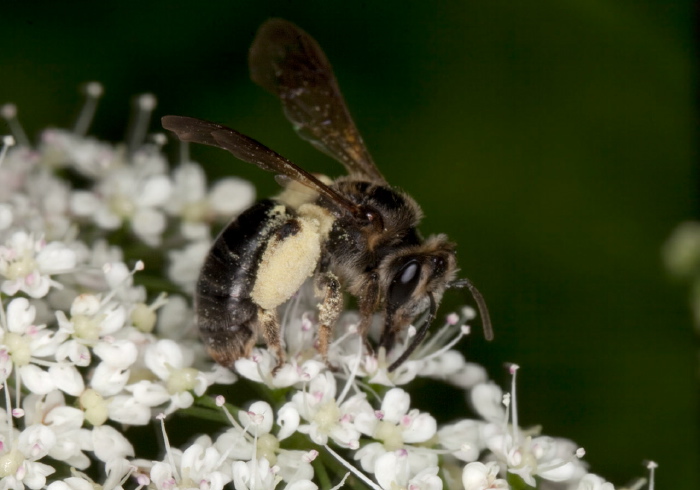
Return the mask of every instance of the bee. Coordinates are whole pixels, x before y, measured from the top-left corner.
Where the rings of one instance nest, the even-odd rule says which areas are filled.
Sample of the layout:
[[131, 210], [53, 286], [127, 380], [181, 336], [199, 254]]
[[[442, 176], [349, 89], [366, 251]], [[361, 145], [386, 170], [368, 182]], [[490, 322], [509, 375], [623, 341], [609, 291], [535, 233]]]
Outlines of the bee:
[[328, 60], [316, 41], [296, 25], [281, 19], [270, 19], [261, 26], [248, 54], [251, 79], [280, 99], [286, 116], [304, 139], [342, 164], [349, 174], [334, 180], [308, 172], [257, 141], [220, 124], [190, 117], [164, 116], [161, 124], [181, 140], [223, 148], [239, 159], [276, 174], [284, 189], [277, 197], [259, 201], [228, 224], [214, 242], [206, 258], [196, 286], [195, 311], [199, 331], [210, 355], [220, 364], [231, 368], [237, 359], [249, 356], [260, 335], [277, 358], [276, 370], [285, 362], [276, 308], [291, 298], [309, 277], [314, 277], [314, 288], [319, 299], [317, 349], [326, 361], [334, 324], [342, 312], [343, 290], [356, 297], [360, 316], [358, 330], [369, 352], [373, 352], [367, 336], [375, 312], [382, 310], [384, 327], [378, 344], [390, 353], [400, 333], [421, 313], [428, 314], [408, 346], [388, 367], [391, 372], [403, 363], [424, 338], [446, 289], [468, 288], [479, 307], [486, 339], [493, 338], [487, 307], [481, 294], [468, 279], [458, 279], [454, 244], [443, 234], [423, 238], [416, 228], [423, 215], [419, 206], [409, 195], [389, 185], [373, 161], [349, 113]]

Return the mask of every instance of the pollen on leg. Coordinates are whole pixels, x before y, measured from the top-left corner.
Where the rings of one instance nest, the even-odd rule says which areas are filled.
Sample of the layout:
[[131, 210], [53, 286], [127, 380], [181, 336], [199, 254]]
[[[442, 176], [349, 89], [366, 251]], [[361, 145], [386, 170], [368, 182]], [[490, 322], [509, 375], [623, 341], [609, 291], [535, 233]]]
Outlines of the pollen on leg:
[[317, 224], [313, 220], [299, 219], [292, 219], [280, 226], [276, 235], [269, 242], [262, 256], [251, 295], [256, 304], [267, 310], [273, 309], [292, 297], [308, 277], [312, 276], [316, 268], [321, 252], [321, 242]]
[[265, 310], [261, 308], [258, 312], [258, 319], [260, 322], [262, 333], [268, 347], [270, 349], [274, 352], [278, 362], [272, 372], [273, 376], [281, 368], [285, 361], [286, 357], [281, 344], [279, 323], [275, 311]]

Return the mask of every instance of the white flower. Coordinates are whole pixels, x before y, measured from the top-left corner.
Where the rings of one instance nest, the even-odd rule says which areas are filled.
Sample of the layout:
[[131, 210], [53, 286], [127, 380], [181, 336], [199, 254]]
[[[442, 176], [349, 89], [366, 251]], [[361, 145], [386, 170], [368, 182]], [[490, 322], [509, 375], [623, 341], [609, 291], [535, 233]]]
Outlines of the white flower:
[[283, 388], [293, 386], [301, 382], [307, 382], [315, 378], [326, 369], [325, 363], [315, 359], [308, 359], [299, 364], [296, 357], [290, 358], [273, 376], [272, 372], [278, 362], [269, 350], [256, 348], [250, 357], [238, 359], [235, 363], [235, 369], [242, 376], [256, 382], [262, 383], [271, 388]]
[[201, 268], [205, 258], [212, 244], [207, 240], [200, 240], [187, 244], [182, 250], [172, 250], [168, 252], [169, 265], [167, 274], [169, 279], [174, 283], [182, 287], [185, 291], [194, 292], [196, 282]]
[[240, 461], [235, 462], [232, 467], [233, 477], [233, 481], [235, 490], [273, 490], [279, 481], [276, 475], [276, 469], [270, 466], [270, 463], [264, 458], [259, 459], [246, 462]]
[[15, 367], [18, 371], [22, 381], [30, 392], [43, 395], [57, 388], [74, 395], [80, 394], [84, 386], [82, 377], [73, 365], [65, 363], [51, 365], [46, 372], [33, 363], [40, 358], [50, 357], [57, 351], [59, 344], [65, 337], [46, 329], [44, 325], [33, 325], [37, 310], [24, 298], [14, 298], [7, 307], [7, 331], [0, 329], [0, 376], [5, 380]]
[[56, 312], [59, 328], [85, 344], [89, 344], [104, 336], [113, 334], [124, 326], [126, 319], [126, 310], [123, 305], [113, 301], [103, 301], [100, 296], [85, 293], [78, 296], [73, 300], [70, 311], [71, 315], [69, 320], [62, 311]]
[[26, 428], [20, 433], [17, 446], [24, 456], [33, 460], [38, 460], [47, 455], [56, 442], [56, 436], [50, 428], [37, 423]]
[[17, 489], [21, 490], [27, 487], [33, 490], [37, 490], [45, 486], [47, 476], [53, 474], [56, 470], [50, 466], [36, 461], [32, 461], [24, 458], [21, 452], [16, 448], [0, 456], [0, 490], [11, 489]]
[[583, 474], [584, 469], [577, 456], [577, 448], [571, 441], [544, 436], [534, 437], [522, 435], [518, 436], [496, 430], [494, 434], [485, 436], [486, 445], [491, 451], [500, 463], [502, 463], [509, 473], [518, 474], [529, 486], [535, 486], [535, 476], [554, 482], [572, 481]]
[[465, 490], [473, 490], [506, 489], [510, 488], [505, 479], [498, 478], [499, 468], [497, 464], [493, 462], [489, 462], [485, 464], [478, 462], [471, 462], [464, 467], [462, 475], [462, 482]]
[[461, 387], [471, 386], [484, 378], [483, 371], [476, 370], [472, 365], [467, 365], [462, 354], [451, 350], [471, 329], [463, 322], [474, 317], [475, 313], [471, 308], [463, 308], [461, 315], [453, 314], [448, 315], [444, 325], [424, 340], [414, 351], [409, 358], [392, 371], [388, 370], [404, 350], [412, 341], [418, 330], [423, 327], [427, 317], [419, 318], [415, 326], [411, 325], [400, 334], [396, 345], [404, 344], [404, 348], [395, 348], [387, 354], [381, 348], [376, 358], [372, 356], [364, 356], [359, 366], [359, 373], [370, 378], [370, 382], [387, 386], [398, 386], [407, 384], [418, 376], [424, 376], [447, 381]]
[[259, 462], [265, 461], [272, 467], [277, 475], [276, 481], [283, 480], [289, 484], [293, 484], [303, 481], [309, 481], [313, 476], [314, 472], [310, 463], [316, 456], [307, 451], [289, 451], [281, 448], [281, 441], [295, 432], [299, 425], [300, 420], [298, 412], [288, 404], [281, 408], [277, 415], [277, 423], [279, 427], [276, 436], [273, 432], [274, 412], [271, 406], [266, 402], [258, 401], [251, 404], [248, 410], [239, 410], [238, 417], [240, 422], [217, 438], [215, 445], [220, 451], [226, 454], [234, 465], [236, 461]]
[[315, 474], [311, 462], [315, 456], [315, 450], [309, 451], [296, 451], [286, 450], [281, 452], [277, 456], [276, 466], [280, 469], [278, 473], [281, 478], [290, 485], [307, 485], [312, 484], [314, 489], [316, 486], [310, 482]]
[[91, 460], [82, 452], [87, 448], [84, 442], [89, 435], [89, 431], [82, 429], [85, 414], [79, 409], [65, 405], [64, 396], [60, 391], [53, 391], [44, 397], [35, 395], [30, 395], [24, 399], [25, 421], [27, 428], [36, 428], [41, 427], [51, 431], [52, 444], [46, 444], [46, 454], [59, 461], [63, 461], [72, 466], [81, 469], [87, 468]]
[[0, 249], [0, 274], [5, 278], [1, 287], [3, 293], [12, 296], [21, 291], [34, 298], [40, 298], [47, 294], [51, 286], [60, 287], [60, 284], [52, 279], [51, 275], [69, 271], [76, 266], [76, 258], [75, 253], [60, 242], [51, 242], [47, 244], [44, 240], [35, 238], [26, 232], [18, 231], [13, 234]]
[[242, 460], [247, 461], [252, 460], [255, 444], [246, 432], [242, 431], [238, 426], [227, 430], [218, 436], [214, 444], [221, 454], [227, 454], [228, 458], [233, 462], [237, 460]]
[[157, 325], [156, 329], [159, 337], [175, 340], [183, 340], [194, 341], [200, 344], [193, 311], [183, 296], [179, 295], [169, 295], [166, 303], [158, 312]]
[[404, 450], [399, 450], [385, 453], [377, 459], [376, 464], [375, 477], [383, 489], [388, 490], [393, 490], [399, 488], [405, 488], [413, 490], [442, 490], [442, 481], [438, 475], [439, 468], [436, 466], [431, 466], [416, 472], [411, 468], [409, 463], [408, 452]]
[[96, 186], [95, 191], [75, 191], [71, 204], [72, 211], [78, 216], [89, 217], [101, 228], [108, 230], [115, 230], [125, 221], [129, 222], [135, 235], [149, 245], [156, 246], [160, 243], [161, 237], [166, 225], [166, 218], [162, 208], [170, 196], [172, 187], [170, 180], [167, 176], [146, 167], [140, 168], [136, 160], [133, 165], [118, 167], [110, 171]]
[[[176, 473], [176, 469], [166, 462], [157, 462], [152, 464], [149, 475], [151, 484], [154, 487], [159, 490], [170, 490], [178, 488], [177, 484]], [[140, 467], [145, 467], [148, 463], [139, 460], [138, 463]]]
[[182, 485], [200, 488], [205, 487], [211, 490], [221, 490], [223, 486], [230, 482], [232, 478], [229, 465], [225, 465], [223, 455], [211, 444], [211, 440], [208, 437], [204, 436], [197, 439], [197, 441], [185, 450], [182, 454], [180, 466], [181, 466], [180, 474], [182, 475]]
[[211, 490], [220, 490], [232, 480], [232, 466], [226, 457], [231, 448], [227, 448], [222, 454], [217, 446], [212, 444], [211, 439], [207, 436], [200, 436], [188, 447], [184, 451], [168, 447], [166, 456], [162, 462], [150, 462], [142, 460], [133, 461], [142, 470], [150, 468], [150, 479], [153, 486], [158, 489], [169, 490], [176, 488], [205, 488]]
[[93, 373], [90, 382], [91, 387], [104, 396], [109, 396], [118, 394], [126, 385], [128, 381], [130, 372], [129, 368], [136, 362], [138, 354], [138, 349], [134, 343], [128, 340], [116, 340], [111, 343], [101, 342], [94, 347], [93, 352], [103, 361], [98, 364]]
[[13, 146], [6, 155], [0, 166], [0, 201], [5, 202], [9, 201], [23, 191], [28, 182], [29, 178], [35, 173], [40, 158], [40, 154], [30, 148], [23, 146]]
[[[82, 115], [76, 132], [54, 130], [43, 133], [40, 148], [0, 149], [0, 387], [11, 413], [0, 408], [0, 490], [40, 489], [65, 490], [119, 489], [133, 476], [139, 488], [218, 490], [314, 490], [316, 449], [300, 450], [305, 443], [324, 452], [321, 467], [331, 455], [339, 461], [327, 478], [316, 476], [327, 487], [347, 470], [374, 490], [442, 490], [442, 478], [457, 489], [460, 474], [464, 490], [497, 490], [509, 488], [504, 475], [515, 475], [527, 484], [582, 490], [615, 490], [603, 478], [587, 473], [579, 459], [583, 454], [572, 442], [539, 435], [539, 430], [522, 430], [518, 425], [514, 399], [488, 380], [485, 370], [452, 348], [470, 330], [466, 322], [475, 316], [471, 309], [448, 315], [443, 328], [431, 328], [428, 336], [396, 370], [388, 371], [424, 324], [427, 315], [399, 334], [396, 350], [369, 355], [358, 333], [359, 313], [344, 312], [335, 326], [326, 361], [318, 353], [318, 302], [311, 279], [280, 311], [286, 361], [278, 370], [276, 357], [268, 348], [255, 348], [249, 358], [236, 360], [236, 371], [266, 397], [234, 415], [222, 407], [232, 426], [218, 437], [200, 436], [181, 450], [171, 448], [163, 425], [164, 460], [132, 459], [137, 451], [122, 427], [149, 424], [155, 412], [165, 415], [187, 407], [189, 415], [221, 416], [204, 396], [213, 384], [231, 384], [238, 380], [231, 370], [212, 363], [198, 337], [191, 298], [201, 265], [210, 247], [210, 226], [215, 220], [236, 218], [256, 197], [250, 183], [229, 178], [208, 189], [203, 168], [190, 161], [170, 172], [158, 144], [143, 144], [144, 119], [127, 145], [116, 146], [81, 136], [88, 123]], [[462, 419], [439, 429], [432, 415], [412, 409], [409, 393], [398, 387], [418, 378], [447, 383], [469, 391], [470, 401], [483, 420]], [[668, 265], [680, 274], [698, 264], [699, 227], [687, 226], [667, 249]], [[123, 258], [135, 256], [140, 248], [113, 231], [127, 226], [140, 241], [159, 248], [147, 275], [138, 278], [146, 286], [134, 285], [136, 272], [146, 267], [140, 260], [130, 270]], [[68, 167], [88, 179], [78, 188], [54, 170]], [[385, 324], [381, 310], [373, 318], [369, 340], [376, 343]], [[180, 440], [193, 435], [184, 418], [174, 418]], [[339, 445], [368, 476], [333, 450]], [[153, 97], [144, 97], [140, 107], [145, 113], [153, 109]], [[99, 484], [77, 469], [107, 476]], [[366, 400], [369, 395], [382, 400], [378, 411]], [[46, 481], [55, 470], [57, 464], [61, 480]], [[235, 388], [229, 394], [247, 393], [249, 387]], [[180, 291], [183, 295], [166, 297], [166, 292]]]
[[[482, 427], [480, 436], [497, 461], [510, 473], [517, 474], [530, 486], [535, 486], [535, 476], [554, 482], [572, 482], [585, 474], [584, 468], [579, 459], [583, 454], [583, 450], [576, 447], [572, 441], [544, 436], [532, 437], [537, 431], [523, 431], [517, 424], [516, 400], [511, 400], [510, 394], [501, 397], [501, 389], [490, 383], [484, 383], [472, 388], [471, 398], [475, 408], [489, 423]], [[512, 364], [513, 388], [515, 384], [515, 375], [518, 367]], [[513, 425], [508, 424], [508, 415], [512, 415]], [[511, 409], [508, 414], [505, 408]], [[501, 398], [501, 404], [496, 402]]]
[[226, 219], [230, 219], [250, 207], [255, 200], [255, 187], [248, 181], [234, 177], [229, 177], [220, 180], [214, 184], [208, 197], [208, 201], [212, 209], [220, 216]]
[[111, 262], [103, 265], [103, 271], [106, 284], [114, 298], [129, 310], [129, 307], [139, 303], [145, 303], [146, 299], [146, 289], [142, 286], [133, 286], [133, 276], [136, 271], [143, 269], [143, 263], [137, 262], [136, 268], [132, 271], [122, 262]]
[[239, 412], [239, 419], [245, 430], [254, 437], [255, 447], [255, 452], [248, 457], [240, 458], [245, 460], [263, 458], [276, 467], [276, 471], [281, 479], [290, 484], [303, 480], [309, 480], [315, 475], [310, 463], [313, 458], [309, 458], [308, 451], [292, 451], [280, 449], [281, 441], [294, 433], [299, 426], [300, 418], [298, 412], [289, 404], [282, 407], [277, 414], [277, 424], [280, 428], [276, 436], [272, 433], [274, 414], [272, 407], [266, 402], [259, 401], [252, 403], [248, 410]]
[[497, 424], [503, 424], [506, 419], [506, 411], [503, 405], [503, 392], [495, 383], [491, 382], [481, 383], [472, 388], [470, 392], [470, 400], [474, 408], [480, 416], [489, 422]]
[[207, 388], [213, 383], [233, 383], [237, 378], [226, 369], [219, 366], [213, 367], [210, 373], [203, 372], [191, 366], [195, 358], [194, 352], [187, 347], [169, 339], [162, 339], [146, 347], [144, 357], [145, 364], [163, 383], [170, 396], [170, 406], [165, 410], [166, 414], [181, 408], [186, 408], [192, 405], [194, 398], [193, 393], [199, 396], [203, 395]]
[[217, 183], [210, 194], [207, 194], [206, 177], [201, 166], [191, 162], [181, 164], [175, 169], [172, 176], [174, 185], [172, 196], [166, 205], [166, 210], [172, 215], [181, 218], [181, 234], [189, 240], [209, 240], [209, 224], [214, 218], [222, 217], [228, 220], [239, 214], [247, 208], [254, 202], [255, 196], [254, 188], [249, 182], [235, 178], [227, 178]]
[[381, 410], [374, 412], [361, 412], [355, 418], [355, 428], [379, 442], [373, 442], [364, 446], [355, 455], [355, 459], [359, 459], [363, 468], [370, 472], [375, 472], [378, 458], [387, 452], [405, 449], [412, 468], [417, 472], [437, 464], [437, 456], [431, 452], [421, 451], [409, 445], [428, 441], [436, 434], [437, 426], [435, 419], [427, 413], [420, 413], [417, 409], [410, 410], [410, 395], [400, 388], [393, 388], [386, 393], [382, 402]]
[[133, 457], [135, 453], [132, 445], [123, 434], [112, 427], [107, 425], [103, 425], [98, 427], [94, 427], [90, 434], [89, 449], [93, 451], [96, 457], [102, 461], [106, 462], [120, 458], [124, 458], [128, 456]]
[[105, 463], [105, 469], [106, 477], [103, 484], [98, 484], [91, 479], [88, 475], [74, 469], [71, 469], [72, 476], [60, 481], [55, 481], [47, 486], [47, 490], [94, 490], [99, 488], [108, 489], [113, 489], [121, 488], [121, 486], [135, 468], [129, 461], [123, 458], [116, 458]]
[[575, 490], [615, 490], [614, 485], [611, 483], [607, 482], [601, 477], [597, 475], [589, 473], [584, 476], [579, 482]]
[[313, 443], [325, 445], [330, 437], [337, 445], [354, 449], [359, 447], [360, 432], [354, 424], [355, 418], [363, 414], [370, 415], [374, 412], [363, 394], [354, 395], [344, 401], [336, 400], [336, 380], [330, 372], [326, 372], [311, 380], [308, 387], [308, 391], [295, 392], [287, 406], [294, 408], [308, 423], [300, 425], [298, 430], [303, 433], [308, 433]]
[[119, 423], [131, 425], [146, 425], [151, 421], [152, 415], [150, 407], [133, 396], [122, 395], [118, 395], [110, 399], [108, 407], [108, 415], [111, 420]]
[[454, 424], [445, 425], [438, 430], [438, 439], [443, 447], [450, 451], [453, 456], [462, 461], [468, 462], [477, 461], [481, 452], [485, 447], [481, 434], [486, 425], [483, 421], [466, 419]]
[[122, 164], [122, 155], [114, 151], [113, 146], [89, 137], [83, 137], [69, 131], [57, 129], [45, 130], [41, 135], [41, 144], [40, 148], [42, 163], [54, 167], [71, 166], [87, 177], [98, 178], [106, 174], [108, 170], [116, 165]]

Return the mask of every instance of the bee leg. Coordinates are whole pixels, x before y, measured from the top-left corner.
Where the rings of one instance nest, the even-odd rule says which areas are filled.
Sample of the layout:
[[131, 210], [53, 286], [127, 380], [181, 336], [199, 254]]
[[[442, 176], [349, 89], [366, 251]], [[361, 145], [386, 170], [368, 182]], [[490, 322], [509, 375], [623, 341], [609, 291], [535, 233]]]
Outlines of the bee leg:
[[328, 365], [328, 349], [332, 336], [332, 330], [342, 310], [343, 305], [341, 287], [338, 278], [330, 272], [326, 272], [317, 276], [316, 289], [323, 297], [322, 302], [318, 304], [319, 318], [318, 350], [321, 354], [324, 361]]
[[364, 345], [368, 355], [374, 355], [374, 350], [368, 339], [368, 333], [372, 323], [373, 315], [376, 310], [379, 299], [379, 292], [378, 275], [373, 273], [368, 283], [364, 293], [359, 299], [359, 307], [361, 319], [358, 331], [364, 342]]
[[272, 371], [273, 377], [284, 363], [286, 358], [284, 351], [281, 344], [279, 323], [276, 312], [273, 310], [267, 310], [259, 307], [258, 312], [258, 321], [265, 341], [269, 349], [273, 351], [277, 359], [277, 363]]

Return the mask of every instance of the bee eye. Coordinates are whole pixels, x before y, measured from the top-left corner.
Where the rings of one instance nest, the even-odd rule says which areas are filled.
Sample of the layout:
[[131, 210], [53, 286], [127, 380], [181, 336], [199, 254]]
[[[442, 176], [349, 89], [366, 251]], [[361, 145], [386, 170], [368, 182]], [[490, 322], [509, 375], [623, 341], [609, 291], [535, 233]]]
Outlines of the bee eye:
[[417, 260], [412, 260], [403, 266], [395, 276], [390, 286], [388, 294], [388, 302], [390, 305], [397, 306], [406, 302], [413, 293], [419, 282], [420, 278], [420, 268]]

